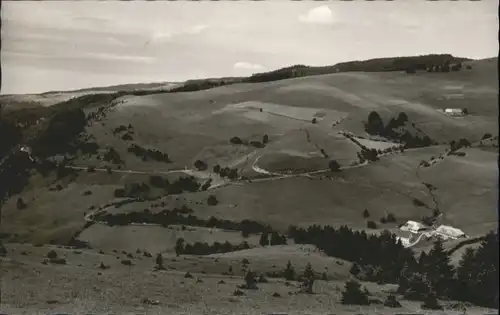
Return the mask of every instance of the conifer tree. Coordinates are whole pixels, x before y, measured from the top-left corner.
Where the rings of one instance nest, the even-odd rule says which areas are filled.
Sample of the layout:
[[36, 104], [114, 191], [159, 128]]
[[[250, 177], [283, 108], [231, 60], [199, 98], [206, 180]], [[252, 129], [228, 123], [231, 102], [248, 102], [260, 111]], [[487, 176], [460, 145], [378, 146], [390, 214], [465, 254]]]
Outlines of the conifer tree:
[[295, 271], [292, 265], [290, 259], [287, 263], [286, 267], [284, 271], [284, 278], [289, 281], [291, 281], [295, 280]]

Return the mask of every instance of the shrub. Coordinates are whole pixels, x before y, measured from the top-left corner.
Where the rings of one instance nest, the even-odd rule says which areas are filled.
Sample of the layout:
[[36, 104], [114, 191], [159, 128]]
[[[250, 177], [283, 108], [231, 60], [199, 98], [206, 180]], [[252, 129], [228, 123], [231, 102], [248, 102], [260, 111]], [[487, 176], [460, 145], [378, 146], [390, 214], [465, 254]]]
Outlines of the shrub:
[[210, 206], [214, 206], [218, 204], [218, 201], [215, 195], [210, 195], [207, 200], [207, 204]]
[[339, 163], [335, 160], [330, 160], [329, 163], [329, 167], [330, 171], [335, 172], [336, 172], [340, 171], [340, 167]]
[[265, 134], [262, 139], [262, 143], [265, 144], [267, 144], [269, 142], [269, 138], [267, 134]]
[[163, 258], [161, 254], [162, 253], [158, 253], [156, 257], [156, 267], [158, 270], [162, 270], [165, 269], [165, 268], [163, 264]]
[[196, 160], [194, 164], [195, 168], [198, 170], [202, 171], [206, 170], [208, 166], [207, 165], [204, 161], [198, 160]]
[[253, 140], [251, 142], [250, 140], [250, 145], [251, 145], [257, 148], [261, 148], [265, 147], [265, 145], [259, 141]]
[[356, 281], [347, 281], [345, 285], [345, 289], [342, 293], [342, 298], [341, 300], [342, 304], [355, 305], [369, 305], [368, 295], [366, 290], [361, 290], [361, 285]]
[[3, 243], [0, 240], [0, 256], [5, 257], [7, 253], [7, 251]]
[[422, 309], [437, 310], [443, 310], [443, 308], [439, 303], [435, 294], [433, 293], [428, 293], [423, 303], [422, 304]]
[[193, 278], [193, 275], [188, 272], [186, 272], [184, 276], [184, 278], [187, 278], [185, 279], [189, 278]]
[[392, 308], [400, 308], [402, 307], [398, 300], [397, 302], [396, 296], [391, 294], [387, 298], [384, 302], [384, 306], [386, 306]]
[[363, 212], [363, 217], [366, 218], [370, 217], [370, 214], [366, 208]]
[[303, 293], [312, 294], [313, 292], [313, 285], [316, 278], [314, 272], [310, 263], [307, 263], [303, 274], [301, 284]]
[[267, 283], [269, 282], [267, 278], [266, 279], [265, 275], [261, 274], [258, 279], [258, 283]]
[[53, 250], [49, 251], [47, 254], [47, 258], [52, 259], [54, 259], [58, 257], [57, 253]]
[[267, 232], [263, 232], [260, 237], [259, 242], [259, 243], [261, 246], [265, 246], [269, 245], [269, 236]]
[[235, 136], [236, 137], [232, 137], [230, 140], [230, 143], [235, 144], [243, 144], [243, 142], [240, 138]]
[[417, 206], [418, 207], [424, 207], [425, 205], [425, 203], [420, 200], [416, 198], [413, 198], [412, 201], [413, 205]]
[[286, 267], [283, 273], [284, 277], [287, 281], [291, 281], [295, 280], [296, 275], [293, 267], [290, 260], [287, 263]]
[[19, 197], [17, 200], [16, 204], [17, 208], [17, 209], [21, 210], [26, 208], [27, 206], [23, 199]]
[[121, 260], [121, 264], [129, 266], [132, 266], [133, 265], [131, 261], [132, 260]]
[[380, 221], [381, 224], [383, 224], [387, 223], [387, 219], [385, 217], [381, 217], [379, 221]]
[[233, 180], [237, 179], [238, 175], [237, 169], [231, 169], [228, 174], [229, 175], [227, 175], [229, 179]]
[[50, 262], [54, 264], [58, 264], [65, 265], [67, 262], [65, 258], [54, 258], [50, 259]]
[[218, 164], [216, 164], [213, 168], [213, 172], [217, 174], [219, 174], [221, 170], [221, 166]]
[[492, 138], [492, 134], [490, 133], [485, 133], [481, 139], [482, 140], [484, 140]]
[[243, 296], [245, 295], [244, 292], [238, 289], [234, 291], [233, 294], [235, 296]]
[[396, 222], [396, 218], [394, 214], [390, 213], [387, 216], [387, 222], [392, 223]]
[[376, 223], [373, 221], [368, 221], [367, 223], [367, 227], [370, 229], [376, 229], [377, 227]]
[[176, 244], [174, 248], [174, 249], [177, 255], [178, 256], [184, 252], [184, 240], [183, 238], [179, 238], [176, 240]]
[[245, 285], [240, 288], [251, 289], [257, 289], [256, 280], [256, 273], [250, 270], [250, 271], [247, 272], [244, 278], [245, 282]]
[[317, 119], [315, 118], [312, 119], [312, 124], [316, 124], [317, 123]]

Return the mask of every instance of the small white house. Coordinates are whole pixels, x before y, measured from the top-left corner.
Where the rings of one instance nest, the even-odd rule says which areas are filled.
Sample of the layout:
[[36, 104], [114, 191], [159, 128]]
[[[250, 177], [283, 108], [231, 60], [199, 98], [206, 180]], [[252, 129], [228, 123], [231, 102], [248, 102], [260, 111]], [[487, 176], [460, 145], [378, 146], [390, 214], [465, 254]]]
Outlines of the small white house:
[[455, 108], [447, 108], [443, 111], [448, 115], [453, 116], [461, 116], [465, 115], [464, 111], [463, 109]]
[[405, 231], [407, 231], [413, 233], [419, 233], [428, 230], [428, 227], [425, 225], [419, 222], [413, 221], [407, 221], [405, 224], [400, 227], [400, 230]]
[[461, 230], [450, 226], [442, 225], [435, 230], [435, 233], [445, 238], [452, 239], [466, 238], [467, 237], [465, 233]]

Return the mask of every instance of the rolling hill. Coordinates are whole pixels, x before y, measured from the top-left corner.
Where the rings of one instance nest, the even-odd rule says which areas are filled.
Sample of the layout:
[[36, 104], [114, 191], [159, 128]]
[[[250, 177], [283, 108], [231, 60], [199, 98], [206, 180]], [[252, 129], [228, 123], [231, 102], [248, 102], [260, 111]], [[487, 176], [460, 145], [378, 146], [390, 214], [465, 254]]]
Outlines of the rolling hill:
[[[172, 260], [172, 269], [220, 276], [223, 271], [211, 259], [233, 262], [248, 257], [260, 272], [275, 272], [273, 265], [284, 265], [289, 258], [302, 266], [309, 258], [316, 269], [328, 269], [327, 275], [341, 281], [352, 277], [347, 270], [351, 263], [321, 254], [304, 254], [290, 238], [289, 245], [260, 246], [258, 236], [263, 228], [286, 236], [291, 226], [306, 227], [317, 225], [344, 226], [378, 236], [383, 230], [393, 230], [408, 220], [420, 221], [431, 217], [434, 223], [456, 226], [472, 237], [482, 236], [497, 226], [496, 212], [498, 167], [498, 96], [497, 59], [468, 60], [446, 56], [393, 59], [341, 64], [327, 68], [293, 67], [280, 71], [306, 70], [292, 78], [270, 81], [247, 78], [229, 78], [187, 82], [168, 91], [156, 87], [132, 86], [127, 92], [121, 87], [74, 92], [87, 94], [70, 99], [67, 94], [55, 104], [18, 109], [11, 105], [3, 114], [1, 128], [16, 132], [16, 141], [2, 145], [0, 177], [6, 188], [2, 188], [2, 240], [18, 251], [25, 250], [25, 243], [86, 247], [84, 265], [92, 266], [103, 256], [109, 264], [120, 258], [120, 252], [132, 253], [135, 248], [164, 254]], [[175, 259], [175, 245], [180, 236], [188, 243], [247, 242], [251, 249], [216, 254], [207, 258], [193, 258], [198, 267], [190, 269]], [[436, 62], [463, 62], [459, 71], [431, 72], [420, 70]], [[337, 289], [326, 280], [321, 286], [318, 301]], [[145, 258], [133, 255], [134, 264], [143, 271], [149, 268]], [[447, 108], [467, 109], [467, 115], [450, 116], [443, 111]], [[128, 214], [133, 222], [115, 225], [111, 219]], [[245, 223], [261, 229], [243, 236]], [[181, 218], [164, 214], [183, 210]], [[225, 227], [215, 227], [216, 220], [226, 220]], [[26, 266], [11, 267], [20, 275]], [[50, 277], [68, 277], [52, 270]], [[153, 277], [148, 270], [148, 286], [153, 286]], [[162, 212], [171, 223], [159, 222]], [[118, 266], [120, 277], [130, 272]], [[273, 281], [269, 286], [278, 291], [280, 287]], [[167, 281], [179, 282], [179, 274]], [[381, 297], [387, 292], [374, 289]], [[29, 154], [19, 148], [29, 146]], [[385, 220], [390, 213], [395, 220]], [[146, 216], [149, 223], [140, 222]]]

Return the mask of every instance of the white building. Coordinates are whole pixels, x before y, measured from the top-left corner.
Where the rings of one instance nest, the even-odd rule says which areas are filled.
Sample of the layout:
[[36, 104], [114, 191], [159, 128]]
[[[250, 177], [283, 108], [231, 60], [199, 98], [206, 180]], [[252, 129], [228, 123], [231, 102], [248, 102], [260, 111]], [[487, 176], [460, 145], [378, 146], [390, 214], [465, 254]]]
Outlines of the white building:
[[447, 108], [443, 111], [448, 115], [453, 116], [463, 116], [465, 114], [463, 110], [464, 109], [454, 108]]
[[465, 238], [468, 236], [461, 230], [456, 228], [450, 227], [452, 226], [440, 225], [435, 231], [436, 234], [439, 235], [444, 238], [453, 239]]
[[413, 233], [419, 233], [428, 230], [428, 227], [425, 225], [421, 223], [414, 221], [407, 221], [405, 224], [400, 227], [400, 230], [405, 231], [407, 231]]

